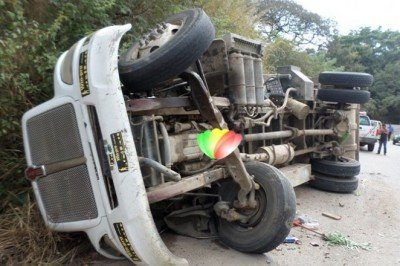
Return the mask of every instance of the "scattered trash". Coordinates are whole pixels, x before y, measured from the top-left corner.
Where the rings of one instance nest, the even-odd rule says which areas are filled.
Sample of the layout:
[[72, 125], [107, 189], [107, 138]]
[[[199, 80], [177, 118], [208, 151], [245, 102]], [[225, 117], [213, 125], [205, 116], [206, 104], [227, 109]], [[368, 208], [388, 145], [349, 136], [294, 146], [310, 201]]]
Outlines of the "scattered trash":
[[352, 193], [356, 196], [361, 196], [361, 192], [360, 191], [356, 191]]
[[309, 243], [311, 244], [311, 245], [315, 247], [319, 246], [319, 243], [314, 241]]
[[300, 215], [296, 218], [301, 222], [301, 224], [312, 222], [315, 222], [315, 220], [314, 220], [310, 217], [307, 215]]
[[335, 220], [339, 220], [343, 217], [337, 215], [325, 212], [323, 212], [322, 215], [333, 219]]
[[342, 207], [346, 206], [344, 204], [339, 202], [339, 206]]
[[297, 226], [303, 228], [312, 232], [321, 236], [325, 236], [323, 235], [325, 234], [317, 232], [315, 229], [312, 229], [305, 226], [304, 225], [300, 219], [298, 218], [296, 218], [293, 222], [293, 226]]
[[316, 230], [318, 230], [319, 226], [319, 223], [315, 222], [306, 222], [308, 223], [304, 223], [303, 226], [309, 229]]
[[296, 243], [297, 240], [298, 242], [298, 238], [291, 236], [287, 236], [283, 242], [284, 243]]
[[278, 251], [282, 251], [282, 248], [278, 247], [276, 247], [275, 250]]
[[360, 248], [364, 250], [370, 250], [371, 248], [371, 243], [362, 243], [360, 244], [353, 241], [349, 239], [345, 236], [342, 234], [338, 232], [333, 232], [335, 233], [331, 233], [324, 236], [323, 239], [329, 243], [327, 244], [331, 246], [336, 245], [345, 246], [350, 249], [356, 249]]

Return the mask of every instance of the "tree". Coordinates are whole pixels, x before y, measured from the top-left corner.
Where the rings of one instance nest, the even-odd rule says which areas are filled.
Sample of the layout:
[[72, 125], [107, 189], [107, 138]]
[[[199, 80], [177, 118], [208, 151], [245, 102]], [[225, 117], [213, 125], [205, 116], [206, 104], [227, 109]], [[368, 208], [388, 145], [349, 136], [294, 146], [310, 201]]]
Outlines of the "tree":
[[323, 18], [319, 15], [306, 10], [300, 5], [291, 0], [260, 0], [258, 4], [258, 10], [259, 22], [258, 29], [267, 39], [271, 41], [275, 40], [279, 37], [285, 37], [292, 41], [297, 45], [306, 44], [312, 44], [320, 46], [324, 46], [330, 39], [337, 32], [335, 28], [336, 24], [331, 20]]
[[300, 51], [294, 42], [282, 38], [278, 38], [275, 42], [268, 44], [265, 49], [264, 56], [264, 65], [267, 73], [276, 73], [276, 67], [281, 66], [290, 65], [294, 65], [300, 67], [303, 73], [304, 73], [317, 82], [319, 73], [326, 70], [340, 70], [340, 68], [334, 67], [335, 61], [334, 59], [328, 60], [325, 55], [325, 52], [321, 51], [317, 52], [313, 50], [304, 51]]
[[349, 35], [343, 36], [338, 36], [329, 44], [327, 53], [329, 58], [335, 58], [337, 67], [343, 67], [345, 71], [366, 72], [374, 76], [374, 84], [369, 88], [372, 100], [365, 106], [372, 117], [386, 121], [396, 122], [400, 121], [400, 98], [396, 95], [400, 95], [400, 79], [397, 78], [400, 76], [400, 48], [398, 44], [400, 43], [400, 32], [394, 31], [383, 31], [379, 28], [373, 30], [370, 28], [362, 28], [356, 31], [352, 31]]

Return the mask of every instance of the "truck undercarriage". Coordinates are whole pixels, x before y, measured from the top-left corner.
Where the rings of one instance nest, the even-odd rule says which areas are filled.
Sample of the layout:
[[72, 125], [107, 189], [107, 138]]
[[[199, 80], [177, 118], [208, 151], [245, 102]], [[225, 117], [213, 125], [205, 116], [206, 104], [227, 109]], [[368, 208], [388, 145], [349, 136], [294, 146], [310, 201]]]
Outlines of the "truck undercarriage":
[[[261, 43], [233, 34], [214, 40], [214, 29], [206, 14], [199, 8], [175, 15], [157, 26], [118, 58], [118, 47], [121, 38], [131, 25], [113, 26], [102, 29], [79, 41], [59, 58], [54, 72], [55, 94], [53, 99], [27, 112], [23, 119], [23, 133], [28, 165], [26, 175], [31, 181], [43, 217], [48, 227], [58, 231], [85, 231], [98, 252], [110, 258], [126, 257], [136, 264], [177, 265], [187, 263], [185, 259], [176, 257], [166, 248], [157, 231], [167, 227], [181, 234], [197, 237], [216, 235], [227, 245], [242, 252], [259, 253], [267, 252], [278, 246], [289, 233], [296, 209], [294, 187], [309, 181], [319, 188], [341, 192], [352, 192], [358, 181], [355, 176], [359, 173], [357, 129], [358, 105], [368, 101], [369, 93], [358, 89], [372, 84], [372, 76], [362, 73], [342, 73], [336, 72], [321, 74], [325, 84], [317, 86], [295, 66], [280, 67], [277, 74], [263, 74]], [[242, 144], [223, 159], [213, 159], [205, 155], [198, 145], [198, 134], [211, 129], [227, 129], [242, 136]], [[342, 179], [352, 180], [351, 186], [343, 185]]]

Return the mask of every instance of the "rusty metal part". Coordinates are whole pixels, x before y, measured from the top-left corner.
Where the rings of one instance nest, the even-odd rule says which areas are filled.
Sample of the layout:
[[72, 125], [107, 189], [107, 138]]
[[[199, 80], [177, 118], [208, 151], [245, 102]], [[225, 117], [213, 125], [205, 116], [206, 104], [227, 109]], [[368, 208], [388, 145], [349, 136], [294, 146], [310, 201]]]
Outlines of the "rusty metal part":
[[311, 165], [309, 164], [293, 164], [281, 168], [279, 169], [288, 179], [293, 187], [295, 187], [305, 183], [311, 179]]
[[255, 106], [256, 104], [255, 82], [254, 75], [254, 62], [252, 57], [245, 54], [244, 59], [244, 66], [245, 76], [246, 92], [246, 96], [247, 106]]
[[235, 182], [239, 184], [240, 188], [238, 195], [238, 199], [239, 203], [238, 208], [249, 206], [255, 206], [256, 204], [255, 200], [247, 197], [250, 192], [255, 189], [255, 183], [250, 177], [245, 168], [243, 161], [241, 160], [240, 153], [237, 148], [234, 152], [227, 156], [224, 160], [230, 174]]
[[147, 195], [149, 202], [153, 203], [174, 197], [183, 193], [204, 187], [218, 180], [222, 179], [226, 177], [225, 169], [221, 168], [212, 170], [199, 174], [188, 177], [183, 178], [178, 182], [168, 182], [154, 187], [148, 188]]
[[290, 162], [294, 157], [294, 149], [292, 145], [288, 144], [284, 144], [280, 145], [276, 145], [260, 147], [257, 152], [259, 153], [263, 153], [267, 154], [267, 158], [265, 162], [271, 165], [279, 165]]
[[295, 117], [301, 120], [301, 119], [305, 119], [309, 113], [310, 109], [311, 108], [307, 105], [294, 99], [290, 98], [289, 97], [287, 104], [287, 108], [292, 112]]
[[172, 164], [171, 153], [171, 145], [170, 143], [168, 134], [167, 129], [164, 123], [160, 121], [159, 126], [162, 137], [163, 143], [163, 161], [164, 165], [168, 168], [171, 168]]
[[197, 133], [182, 133], [178, 135], [170, 135], [168, 138], [170, 144], [170, 148], [171, 154], [170, 153], [172, 163], [188, 161], [188, 160], [199, 159], [203, 157], [203, 153], [200, 149], [197, 143]]
[[[156, 114], [155, 111], [163, 109], [172, 108], [188, 108], [193, 107], [193, 102], [187, 97], [170, 97], [168, 98], [148, 98], [134, 99], [130, 99], [126, 101], [126, 105], [127, 111], [135, 115], [147, 115]], [[211, 97], [213, 102], [214, 102], [215, 106], [220, 107], [229, 107], [230, 103], [228, 99], [223, 97]]]
[[[196, 73], [187, 71], [182, 74], [182, 78], [186, 80], [190, 85], [193, 99], [203, 118], [209, 122], [214, 127], [223, 129], [228, 127], [221, 113], [214, 103], [209, 92], [200, 78]], [[256, 204], [255, 200], [247, 197], [251, 190], [255, 190], [255, 185], [245, 168], [238, 149], [237, 149], [224, 159], [224, 160], [230, 174], [235, 182], [239, 183], [240, 189], [238, 195], [238, 199], [241, 206], [252, 206]]]
[[234, 104], [245, 106], [247, 104], [245, 76], [244, 61], [243, 55], [239, 53], [232, 53], [228, 55], [229, 61], [229, 70], [228, 74], [229, 82], [229, 94], [230, 98]]
[[37, 179], [38, 178], [42, 177], [75, 167], [86, 163], [86, 157], [78, 157], [71, 159], [62, 161], [44, 165], [36, 166], [29, 166], [25, 171], [25, 175], [28, 180], [33, 181]]
[[179, 181], [182, 179], [181, 178], [180, 174], [168, 168], [156, 161], [148, 158], [142, 157], [138, 157], [139, 162], [140, 164], [145, 165], [152, 168], [161, 173], [168, 179], [175, 181]]
[[335, 131], [332, 129], [307, 129], [305, 130], [297, 130], [297, 132], [290, 130], [279, 131], [262, 133], [252, 134], [248, 134], [244, 135], [244, 141], [248, 142], [249, 141], [255, 141], [266, 140], [284, 138], [292, 137], [296, 137], [304, 135], [308, 136], [329, 135], [334, 135]]
[[259, 106], [264, 106], [265, 90], [263, 75], [263, 69], [262, 60], [259, 58], [255, 58], [254, 61], [254, 75], [255, 85], [256, 101], [256, 105]]
[[311, 147], [309, 148], [308, 148], [300, 150], [296, 150], [295, 152], [295, 156], [297, 156], [309, 153], [314, 152], [320, 149], [320, 147]]
[[257, 153], [249, 154], [241, 153], [242, 160], [247, 161], [262, 161], [267, 163], [271, 165], [279, 165], [287, 163], [294, 159], [295, 153], [293, 146], [289, 144], [284, 144], [280, 145], [276, 145], [261, 147], [257, 150]]
[[208, 77], [225, 74], [228, 72], [228, 58], [225, 43], [222, 39], [215, 39], [211, 44], [207, 51], [203, 54], [200, 60], [202, 65], [205, 76]]
[[230, 207], [230, 203], [225, 201], [218, 201], [213, 207], [214, 210], [217, 215], [218, 216], [230, 222], [237, 221], [241, 221], [239, 222], [246, 223], [249, 219], [250, 217], [239, 213], [234, 209]]

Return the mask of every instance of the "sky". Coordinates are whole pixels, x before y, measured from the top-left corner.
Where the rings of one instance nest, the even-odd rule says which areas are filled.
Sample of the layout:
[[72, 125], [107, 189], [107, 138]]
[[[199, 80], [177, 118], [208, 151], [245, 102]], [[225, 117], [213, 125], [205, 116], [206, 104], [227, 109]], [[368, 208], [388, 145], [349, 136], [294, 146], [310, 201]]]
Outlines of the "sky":
[[391, 30], [400, 31], [400, 0], [322, 0], [293, 0], [307, 10], [318, 14], [324, 18], [329, 18], [337, 22], [337, 27], [339, 31], [339, 34], [346, 35], [352, 30], [356, 30], [362, 27], [369, 27], [375, 29], [381, 26], [383, 30]]

